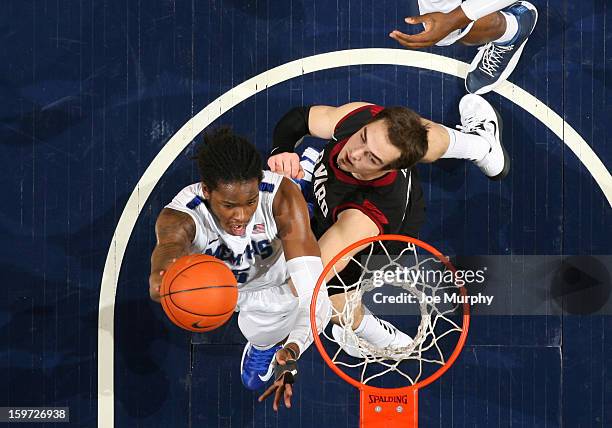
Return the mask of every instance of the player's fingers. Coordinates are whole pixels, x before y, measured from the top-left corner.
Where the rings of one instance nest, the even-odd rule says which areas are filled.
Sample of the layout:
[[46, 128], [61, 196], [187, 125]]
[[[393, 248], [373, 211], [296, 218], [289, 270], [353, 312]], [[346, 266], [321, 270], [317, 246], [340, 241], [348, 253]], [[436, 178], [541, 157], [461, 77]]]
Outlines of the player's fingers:
[[283, 160], [283, 175], [290, 178], [293, 177], [292, 172], [292, 163], [290, 158], [287, 158]]
[[299, 178], [298, 176], [301, 169], [301, 164], [300, 166], [299, 160], [294, 158], [295, 159], [290, 159], [291, 175], [292, 178]]
[[425, 15], [421, 15], [419, 16], [415, 16], [407, 17], [405, 18], [405, 22], [409, 24], [418, 24], [424, 22], [427, 18], [427, 16]]
[[424, 43], [428, 41], [430, 36], [429, 31], [425, 30], [416, 34], [409, 35], [401, 32], [395, 29], [391, 34], [396, 38], [401, 40], [407, 43], [415, 44]]
[[304, 169], [300, 166], [297, 176], [294, 178], [300, 179], [304, 178], [305, 174], [304, 170], [303, 170]]
[[282, 380], [278, 380], [280, 381], [276, 381], [269, 387], [266, 390], [258, 399], [259, 403], [263, 401], [274, 393], [275, 393], [275, 397], [274, 400], [277, 401], [281, 395], [282, 391], [279, 392], [279, 389], [281, 389], [283, 385]]
[[282, 397], [283, 390], [282, 386], [279, 386], [276, 390], [273, 406], [274, 411], [278, 411], [279, 406], [278, 406]]
[[277, 170], [274, 172], [277, 172], [279, 174], [285, 175], [284, 169], [285, 167], [284, 162], [285, 164], [284, 159], [280, 159], [277, 164]]
[[281, 174], [283, 173], [283, 162], [282, 158], [280, 158], [276, 160], [274, 172]]
[[272, 394], [276, 388], [276, 384], [273, 384], [258, 398], [258, 401], [261, 402], [266, 399], [266, 398]]
[[270, 171], [275, 172], [277, 171], [277, 165], [276, 156], [274, 156], [268, 159], [268, 165], [270, 169]]
[[275, 163], [275, 170], [274, 172], [281, 174], [283, 173], [283, 163], [282, 159], [277, 159]]
[[431, 43], [422, 41], [426, 37], [421, 36], [424, 32], [414, 35], [407, 35], [396, 30], [389, 34], [389, 36], [399, 42], [402, 46], [410, 48], [418, 48], [427, 47], [431, 45]]
[[286, 407], [289, 408], [291, 407], [292, 387], [291, 384], [287, 384], [285, 385], [284, 402]]
[[160, 298], [160, 294], [161, 284], [151, 283], [150, 284], [149, 289], [151, 298]]

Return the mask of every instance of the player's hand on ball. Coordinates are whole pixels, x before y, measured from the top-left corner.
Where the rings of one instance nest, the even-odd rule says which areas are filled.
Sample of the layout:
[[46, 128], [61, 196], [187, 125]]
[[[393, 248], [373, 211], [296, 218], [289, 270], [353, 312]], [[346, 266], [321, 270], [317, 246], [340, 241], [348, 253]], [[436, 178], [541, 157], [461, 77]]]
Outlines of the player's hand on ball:
[[290, 178], [299, 179], [304, 178], [304, 172], [300, 164], [300, 157], [295, 153], [282, 153], [272, 156], [268, 160], [268, 165], [271, 171], [285, 176]]
[[153, 301], [160, 302], [161, 298], [160, 293], [160, 289], [162, 281], [162, 278], [168, 266], [176, 261], [176, 257], [169, 262], [163, 270], [155, 271], [150, 274], [149, 279], [149, 289], [150, 297]]
[[166, 271], [161, 271], [157, 272], [152, 272], [149, 277], [149, 288], [150, 298], [154, 301], [159, 303], [161, 298], [160, 293], [160, 289], [163, 275]]
[[274, 383], [259, 397], [258, 401], [261, 402], [274, 393], [273, 410], [278, 411], [281, 398], [284, 398], [285, 407], [291, 408], [291, 398], [293, 394], [292, 385], [297, 378], [297, 362], [294, 355], [286, 348], [282, 348], [277, 352], [275, 357], [277, 363], [274, 370]]

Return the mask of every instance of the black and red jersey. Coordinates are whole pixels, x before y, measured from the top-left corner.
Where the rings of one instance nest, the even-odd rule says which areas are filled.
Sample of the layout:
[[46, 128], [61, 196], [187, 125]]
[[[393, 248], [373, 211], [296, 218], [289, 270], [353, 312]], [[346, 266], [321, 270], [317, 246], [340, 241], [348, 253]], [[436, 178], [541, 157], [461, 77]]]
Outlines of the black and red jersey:
[[354, 176], [339, 169], [337, 165], [337, 156], [350, 137], [360, 129], [372, 118], [384, 108], [377, 105], [367, 105], [352, 111], [339, 121], [335, 128], [332, 138], [325, 147], [314, 168], [313, 189], [315, 204], [312, 227], [317, 239], [335, 223], [340, 212], [347, 209], [358, 209], [370, 218], [378, 227], [381, 234], [398, 233], [415, 237], [424, 219], [424, 203], [415, 168], [389, 172], [374, 180], [358, 180]]

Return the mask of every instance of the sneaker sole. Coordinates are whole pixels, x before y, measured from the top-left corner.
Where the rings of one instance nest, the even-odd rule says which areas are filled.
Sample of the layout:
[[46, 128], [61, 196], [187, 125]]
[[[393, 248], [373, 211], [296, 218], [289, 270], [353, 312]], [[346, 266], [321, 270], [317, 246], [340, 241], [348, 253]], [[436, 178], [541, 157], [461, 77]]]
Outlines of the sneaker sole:
[[257, 390], [262, 388], [257, 388], [253, 389], [248, 386], [245, 384], [243, 379], [242, 378], [244, 364], [244, 360], [248, 351], [252, 345], [251, 346], [249, 342], [248, 341], [243, 350], [240, 366], [241, 381], [244, 387], [249, 390]]
[[493, 181], [500, 181], [508, 175], [510, 168], [511, 161], [509, 157], [502, 141], [503, 125], [503, 121], [500, 115], [495, 107], [491, 106], [495, 112], [498, 122], [498, 130], [499, 140], [503, 155], [504, 159], [504, 166], [501, 172], [495, 176], [487, 178]]
[[[465, 83], [465, 87], [468, 92], [473, 94], [480, 95], [487, 93], [494, 89], [505, 81], [515, 69], [521, 56], [525, 45], [529, 39], [529, 36], [519, 47], [498, 79], [493, 83], [489, 85], [483, 87], [474, 92], [470, 92], [467, 86], [467, 77]], [[521, 3], [530, 10], [535, 11], [535, 19], [532, 31], [536, 27], [539, 15], [537, 9], [528, 2], [529, 6], [525, 5], [522, 1]]]

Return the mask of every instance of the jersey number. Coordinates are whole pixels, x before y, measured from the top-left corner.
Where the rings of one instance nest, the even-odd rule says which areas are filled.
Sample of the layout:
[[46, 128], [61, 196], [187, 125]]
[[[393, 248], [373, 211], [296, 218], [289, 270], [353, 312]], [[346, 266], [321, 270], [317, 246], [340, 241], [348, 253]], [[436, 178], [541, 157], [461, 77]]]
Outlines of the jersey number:
[[250, 269], [246, 268], [248, 269], [238, 270], [232, 270], [233, 273], [236, 278], [236, 279], [239, 284], [243, 284], [247, 282], [248, 280], [248, 270]]

